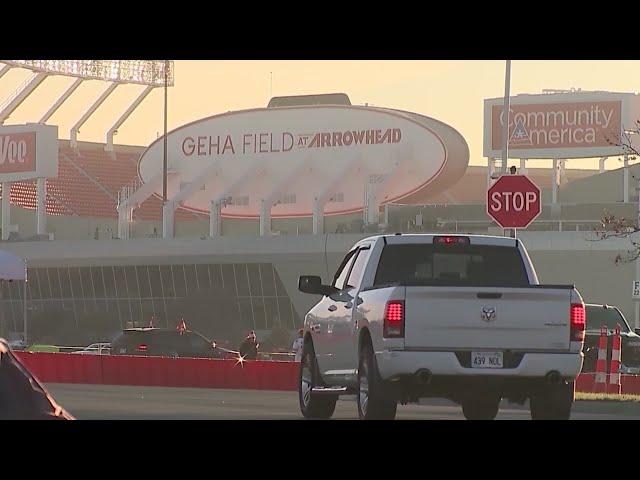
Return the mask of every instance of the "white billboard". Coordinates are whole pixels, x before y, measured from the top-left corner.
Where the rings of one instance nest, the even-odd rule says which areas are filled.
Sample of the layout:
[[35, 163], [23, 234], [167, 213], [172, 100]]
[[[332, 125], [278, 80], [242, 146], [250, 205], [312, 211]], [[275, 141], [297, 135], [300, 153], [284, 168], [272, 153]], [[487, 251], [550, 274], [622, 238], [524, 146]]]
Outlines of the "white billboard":
[[25, 125], [18, 125], [0, 126], [0, 182], [8, 182], [41, 178], [49, 178], [56, 177], [58, 172], [58, 127], [40, 124], [27, 124]]
[[[557, 94], [519, 95], [511, 98], [508, 130], [509, 148], [509, 157], [542, 159], [547, 158], [588, 158], [618, 155], [623, 153], [620, 147], [611, 145], [610, 141], [617, 141], [623, 130], [633, 127], [640, 114], [640, 100], [637, 95], [628, 93], [590, 92], [574, 92]], [[502, 157], [502, 136], [504, 121], [504, 98], [485, 99], [484, 110], [484, 157]]]
[[[171, 199], [191, 183], [201, 181], [203, 185], [180, 202], [185, 208], [208, 213], [211, 200], [227, 198], [222, 214], [228, 217], [257, 217], [264, 201], [273, 201], [272, 217], [311, 216], [315, 198], [324, 197], [328, 199], [324, 206], [325, 215], [355, 212], [363, 208], [370, 191], [374, 187], [378, 203], [391, 203], [426, 188], [436, 194], [457, 182], [465, 172], [469, 157], [467, 144], [457, 131], [439, 121], [413, 113], [387, 109], [353, 106], [328, 106], [268, 108], [231, 112], [190, 123], [169, 133], [167, 141], [169, 167], [172, 173], [169, 177], [168, 194]], [[143, 154], [139, 163], [139, 175], [144, 182], [155, 180], [162, 170], [163, 141], [160, 137]]]

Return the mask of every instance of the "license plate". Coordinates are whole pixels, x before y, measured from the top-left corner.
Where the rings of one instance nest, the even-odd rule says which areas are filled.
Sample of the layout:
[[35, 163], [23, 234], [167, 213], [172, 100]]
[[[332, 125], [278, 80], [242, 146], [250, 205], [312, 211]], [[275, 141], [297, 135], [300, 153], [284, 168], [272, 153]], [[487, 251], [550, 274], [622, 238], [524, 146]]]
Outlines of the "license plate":
[[471, 359], [471, 368], [503, 368], [503, 352], [472, 352]]

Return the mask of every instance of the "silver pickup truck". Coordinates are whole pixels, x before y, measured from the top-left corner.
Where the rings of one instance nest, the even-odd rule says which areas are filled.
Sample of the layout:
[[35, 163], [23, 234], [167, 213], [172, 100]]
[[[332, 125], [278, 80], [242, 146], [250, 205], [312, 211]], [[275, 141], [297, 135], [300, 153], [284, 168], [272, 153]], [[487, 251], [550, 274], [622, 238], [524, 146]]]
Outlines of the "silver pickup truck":
[[522, 405], [529, 398], [532, 419], [568, 419], [574, 398], [574, 381], [582, 367], [586, 308], [580, 295], [572, 285], [540, 285], [534, 268], [522, 242], [514, 238], [473, 235], [395, 235], [371, 236], [360, 241], [348, 252], [335, 274], [331, 285], [323, 285], [318, 276], [300, 276], [298, 288], [303, 292], [323, 296], [306, 316], [298, 398], [302, 414], [309, 418], [330, 418], [339, 395], [357, 395], [358, 417], [365, 419], [394, 419], [398, 403], [416, 402], [423, 397], [443, 397], [460, 404], [466, 419], [494, 419], [502, 398]]

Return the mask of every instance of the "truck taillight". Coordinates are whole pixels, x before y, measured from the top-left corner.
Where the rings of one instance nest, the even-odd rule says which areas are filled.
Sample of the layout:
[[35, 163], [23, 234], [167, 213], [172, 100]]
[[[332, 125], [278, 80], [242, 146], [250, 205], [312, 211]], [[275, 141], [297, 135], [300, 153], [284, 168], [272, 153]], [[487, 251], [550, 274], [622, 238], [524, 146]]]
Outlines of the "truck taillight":
[[571, 304], [570, 311], [570, 329], [571, 341], [584, 341], [585, 336], [586, 318], [585, 308], [584, 304]]
[[385, 309], [383, 328], [383, 336], [387, 338], [399, 338], [404, 337], [404, 301], [396, 300], [387, 302]]
[[453, 246], [454, 245], [469, 245], [470, 241], [469, 237], [455, 236], [433, 236], [433, 243], [437, 245]]

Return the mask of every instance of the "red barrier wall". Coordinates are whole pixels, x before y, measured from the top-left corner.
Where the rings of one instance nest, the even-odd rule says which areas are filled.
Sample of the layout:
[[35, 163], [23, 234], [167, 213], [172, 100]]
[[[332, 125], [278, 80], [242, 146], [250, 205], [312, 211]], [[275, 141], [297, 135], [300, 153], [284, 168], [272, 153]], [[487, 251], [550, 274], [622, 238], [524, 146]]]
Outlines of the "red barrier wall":
[[[60, 353], [35, 353], [18, 351], [14, 352], [31, 372], [41, 381], [47, 383], [71, 383], [179, 387], [232, 389], [281, 390], [296, 391], [298, 386], [299, 362], [266, 361], [246, 361], [240, 364], [235, 360], [191, 359], [189, 358], [179, 359], [152, 357], [94, 355], [84, 355]], [[622, 394], [640, 394], [640, 375], [622, 375]], [[576, 381], [576, 392], [593, 392], [595, 373], [580, 374]]]
[[299, 363], [274, 361], [246, 361], [241, 364], [235, 360], [199, 359], [186, 358], [180, 359], [151, 357], [66, 354], [62, 353], [24, 352], [13, 352], [39, 380], [46, 383], [73, 383], [206, 388], [280, 390], [297, 390]]
[[576, 382], [576, 391], [581, 392], [594, 392], [595, 373], [584, 373], [586, 374], [581, 374], [577, 377]]

